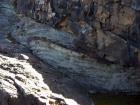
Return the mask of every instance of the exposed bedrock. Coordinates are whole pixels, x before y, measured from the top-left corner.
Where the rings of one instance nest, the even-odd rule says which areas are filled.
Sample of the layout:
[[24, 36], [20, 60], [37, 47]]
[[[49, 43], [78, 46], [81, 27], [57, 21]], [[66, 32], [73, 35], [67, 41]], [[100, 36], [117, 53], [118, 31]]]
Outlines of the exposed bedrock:
[[[21, 18], [19, 22], [17, 22], [13, 28], [12, 35], [18, 42], [32, 50], [33, 53], [45, 62], [55, 67], [56, 71], [60, 71], [68, 75], [72, 78], [79, 82], [85, 87], [89, 90], [96, 90], [94, 91], [103, 90], [111, 91], [132, 92], [136, 92], [140, 91], [140, 73], [139, 69], [140, 55], [140, 50], [139, 23], [139, 0], [66, 0], [24, 0], [24, 4], [22, 0], [11, 0], [14, 6], [18, 13], [23, 14], [18, 18]], [[32, 19], [24, 17], [24, 16], [31, 17]], [[45, 25], [45, 24], [51, 25], [50, 26]], [[44, 25], [40, 23], [45, 23]], [[55, 27], [54, 28], [50, 27], [51, 26]], [[58, 30], [54, 29], [55, 28], [59, 29]]]
[[[0, 105], [50, 105], [93, 105], [86, 91], [93, 92], [113, 92], [120, 93], [118, 92], [139, 93], [140, 91], [140, 67], [139, 69], [140, 61], [140, 40], [139, 33], [140, 24], [139, 17], [140, 5], [139, 0], [1, 0], [0, 3], [0, 72]], [[55, 92], [65, 95], [64, 96], [53, 93]], [[13, 58], [6, 56], [12, 56]]]
[[[49, 64], [54, 66], [56, 71], [60, 71], [77, 81], [88, 90], [99, 91], [107, 91], [128, 92], [139, 92], [140, 90], [139, 80], [140, 78], [140, 73], [139, 69], [135, 69], [134, 67], [124, 67], [118, 64], [106, 63], [104, 61], [93, 58], [91, 58], [87, 55], [83, 53], [77, 52], [74, 50], [68, 48], [75, 47], [74, 41], [76, 37], [72, 35], [61, 31], [59, 31], [45, 25], [40, 25], [42, 24], [37, 23], [30, 19], [25, 17], [16, 25], [12, 28], [15, 28], [12, 33], [12, 35], [17, 41], [31, 49], [33, 53], [45, 62]], [[125, 41], [120, 39], [119, 37], [112, 35], [112, 38], [117, 39], [119, 40], [119, 44], [121, 44], [125, 46]], [[17, 25], [21, 25], [18, 27], [17, 29]]]
[[[92, 105], [92, 101], [86, 91], [78, 84], [70, 78], [66, 76], [62, 73], [53, 72], [53, 71], [52, 67], [45, 64], [39, 59], [35, 56], [32, 54], [31, 50], [28, 45], [24, 46], [20, 41], [15, 38], [11, 36], [11, 32], [15, 29], [19, 27], [21, 25], [15, 25], [18, 27], [14, 28], [13, 25], [20, 22], [20, 19], [16, 13], [9, 0], [0, 0], [0, 105]], [[71, 41], [67, 43], [65, 45], [69, 45]], [[22, 41], [25, 41], [24, 38]], [[58, 93], [60, 94], [55, 94]]]
[[[50, 89], [47, 84], [45, 84], [41, 75], [41, 74], [38, 73], [28, 61], [29, 59], [29, 57], [25, 55], [19, 55], [23, 57], [24, 58], [17, 59], [5, 56], [2, 54], [0, 54], [0, 95], [0, 105], [79, 105], [76, 101], [71, 99], [65, 98], [61, 95], [53, 93]], [[83, 105], [88, 105], [91, 103], [85, 103]], [[83, 104], [79, 104], [81, 105]]]
[[[139, 63], [139, 55], [140, 41], [139, 43], [140, 38], [139, 33], [140, 35], [139, 28], [140, 21], [139, 18], [139, 0], [66, 0], [29, 0], [24, 0], [24, 2], [21, 0], [10, 0], [14, 2], [13, 3], [13, 4], [19, 13], [26, 14], [24, 15], [30, 17], [39, 22], [48, 24], [63, 31], [73, 34], [73, 37], [76, 37], [75, 43], [77, 50], [78, 51], [83, 52], [91, 56], [95, 56], [96, 55], [108, 61], [112, 62], [119, 63], [122, 65], [138, 65]], [[124, 40], [124, 42], [121, 41]], [[92, 53], [97, 53], [95, 54]]]
[[[140, 55], [139, 47], [140, 49], [139, 24], [139, 0], [74, 0], [25, 0], [24, 2], [21, 0], [11, 0], [14, 6], [18, 13], [20, 13], [19, 18], [19, 22], [16, 22], [12, 29], [10, 36], [14, 38], [16, 41], [32, 50], [33, 54], [37, 56], [45, 62], [55, 67], [56, 71], [60, 71], [70, 76], [70, 78], [73, 78], [77, 81], [88, 90], [103, 91], [133, 92], [140, 92], [140, 73], [139, 69]], [[33, 18], [33, 20], [25, 17], [25, 16]], [[56, 27], [59, 31], [55, 29]], [[42, 24], [39, 23], [46, 23]], [[45, 25], [48, 24], [49, 26]], [[50, 27], [52, 26], [55, 28]]]

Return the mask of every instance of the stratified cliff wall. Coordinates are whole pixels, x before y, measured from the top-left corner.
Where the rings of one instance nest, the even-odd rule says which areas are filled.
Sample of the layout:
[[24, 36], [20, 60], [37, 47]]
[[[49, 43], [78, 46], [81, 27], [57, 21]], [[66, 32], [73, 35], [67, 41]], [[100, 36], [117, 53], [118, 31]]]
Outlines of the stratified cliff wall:
[[92, 57], [97, 57], [102, 58], [108, 61], [122, 64], [123, 65], [138, 65], [139, 59], [140, 37], [139, 26], [140, 22], [139, 17], [140, 5], [139, 0], [23, 0], [12, 0], [14, 5], [19, 13], [25, 14], [27, 16], [31, 17], [37, 21], [48, 24], [59, 29], [60, 30], [71, 33], [77, 37], [77, 40], [75, 40], [76, 50], [82, 52], [86, 53]]
[[[136, 94], [140, 93], [140, 34], [139, 30], [140, 26], [139, 14], [140, 10], [140, 2], [137, 0], [1, 0], [0, 3], [0, 104], [5, 105], [20, 105], [25, 104], [29, 105], [33, 104], [38, 105], [47, 105], [51, 104], [58, 105], [93, 105], [87, 93], [94, 92], [113, 92], [118, 93], [123, 92]], [[64, 98], [62, 95], [55, 94], [47, 87], [46, 83], [48, 83], [53, 90], [58, 92], [71, 99]], [[36, 72], [37, 71], [42, 74], [43, 78]]]
[[[20, 18], [18, 14], [15, 11], [15, 10], [10, 2], [9, 1], [11, 0], [0, 0], [0, 105], [92, 105], [92, 101], [88, 96], [87, 92], [81, 88], [78, 84], [71, 79], [61, 73], [55, 72], [53, 72], [53, 68], [43, 63], [40, 59], [33, 55], [31, 50], [28, 47], [30, 46], [25, 46], [23, 45], [15, 38], [11, 36], [11, 33], [15, 28], [14, 26], [18, 26], [16, 28], [21, 28], [20, 24], [16, 24], [19, 22], [24, 19], [23, 18], [23, 17]], [[19, 38], [20, 36], [22, 34], [19, 34]], [[21, 41], [24, 41], [24, 37], [23, 40]]]
[[135, 92], [140, 92], [140, 81], [139, 63], [140, 58], [139, 45], [140, 41], [139, 34], [139, 0], [66, 0], [15, 0], [11, 0], [18, 14], [19, 21], [15, 22], [15, 25], [12, 26], [12, 30], [9, 35], [14, 38], [17, 42], [29, 48], [33, 53], [35, 55], [41, 59], [46, 63], [55, 67], [56, 71], [60, 71], [68, 75], [79, 83], [83, 86], [88, 90], [102, 91]]

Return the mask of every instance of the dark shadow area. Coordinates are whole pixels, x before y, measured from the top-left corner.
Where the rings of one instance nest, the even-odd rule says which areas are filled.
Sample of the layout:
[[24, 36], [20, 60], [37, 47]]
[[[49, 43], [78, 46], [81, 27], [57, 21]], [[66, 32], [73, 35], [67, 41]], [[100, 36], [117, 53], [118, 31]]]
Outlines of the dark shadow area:
[[[86, 90], [77, 82], [74, 79], [70, 78], [70, 76], [58, 71], [53, 67], [52, 66], [42, 62], [38, 57], [33, 56], [33, 57], [30, 58], [32, 59], [29, 59], [30, 64], [43, 76], [44, 81], [49, 87], [52, 92], [55, 93], [63, 95], [64, 97], [72, 99], [79, 103], [81, 105], [92, 105], [92, 100], [90, 96]], [[34, 62], [35, 61], [37, 62]]]
[[94, 102], [94, 104], [97, 105], [140, 105], [140, 101], [139, 98], [140, 100], [140, 95], [132, 95], [120, 94], [116, 95], [118, 94], [113, 94], [109, 93], [111, 94], [107, 93], [109, 94], [93, 94], [93, 97], [92, 95]]

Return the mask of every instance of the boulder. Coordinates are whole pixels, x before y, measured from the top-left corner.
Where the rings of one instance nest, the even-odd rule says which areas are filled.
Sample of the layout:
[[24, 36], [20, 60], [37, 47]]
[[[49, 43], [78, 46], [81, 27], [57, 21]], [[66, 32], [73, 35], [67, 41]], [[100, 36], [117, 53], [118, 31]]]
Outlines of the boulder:
[[34, 105], [57, 105], [80, 105], [74, 101], [74, 100], [69, 99], [65, 99], [62, 95], [60, 95], [53, 93], [52, 92], [49, 88], [47, 84], [44, 83], [41, 74], [40, 74], [28, 63], [24, 60], [20, 61], [20, 60], [14, 58], [10, 58], [0, 54], [0, 73], [1, 71], [0, 78], [0, 104], [3, 105]]

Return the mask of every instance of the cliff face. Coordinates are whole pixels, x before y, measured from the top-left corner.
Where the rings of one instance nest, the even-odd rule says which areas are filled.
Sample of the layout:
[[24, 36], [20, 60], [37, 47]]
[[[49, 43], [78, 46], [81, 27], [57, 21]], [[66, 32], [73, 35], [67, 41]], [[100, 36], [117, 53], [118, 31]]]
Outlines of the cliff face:
[[23, 45], [28, 47], [33, 53], [33, 54], [37, 56], [45, 62], [55, 67], [56, 71], [60, 71], [68, 75], [72, 78], [80, 83], [85, 88], [88, 90], [99, 91], [113, 91], [132, 92], [138, 92], [139, 90], [139, 83], [140, 73], [138, 68], [132, 67], [124, 67], [118, 64], [113, 63], [115, 64], [109, 62], [102, 59], [92, 58], [85, 54], [84, 53], [76, 52], [76, 51], [72, 49], [75, 48], [75, 44], [73, 42], [77, 39], [71, 34], [70, 34], [56, 30], [48, 26], [45, 26], [41, 24], [35, 22], [28, 18], [22, 18], [18, 25], [20, 24], [22, 27], [15, 28], [18, 26], [14, 26], [14, 29], [12, 33], [12, 37], [13, 37], [19, 42]]
[[26, 46], [22, 45], [18, 40], [11, 36], [11, 32], [12, 32], [14, 28], [14, 25], [18, 26], [15, 28], [19, 28], [17, 27], [21, 26], [15, 23], [20, 22], [20, 18], [19, 18], [9, 0], [1, 0], [0, 3], [0, 105], [92, 105], [92, 102], [85, 91], [78, 84], [68, 77], [61, 73], [53, 72], [53, 68], [52, 67], [45, 64], [38, 58], [32, 54], [31, 50]]
[[[106, 90], [113, 91], [111, 90], [128, 91], [128, 92], [135, 91], [139, 91], [139, 72], [137, 68], [139, 65], [139, 5], [139, 0], [93, 0], [56, 0], [24, 0], [24, 4], [22, 0], [12, 0], [16, 10], [22, 15], [20, 20], [14, 27], [11, 35], [19, 42], [24, 45], [29, 47], [33, 52], [37, 56], [47, 63], [54, 66], [57, 70], [67, 74], [70, 72], [69, 76], [70, 75], [82, 84], [86, 84], [86, 88], [90, 89], [97, 88], [103, 88], [100, 90]], [[34, 18], [35, 22], [28, 18], [22, 18], [23, 14], [28, 17]], [[84, 77], [82, 80], [80, 75]], [[51, 26], [46, 26], [45, 24], [49, 25]], [[135, 77], [132, 80], [133, 75]], [[133, 71], [136, 73], [134, 75]]]
[[[140, 39], [139, 34], [139, 23], [140, 25], [139, 18], [139, 1], [137, 0], [66, 0], [68, 1], [62, 0], [25, 0], [23, 4], [22, 2], [24, 1], [20, 0], [14, 0], [13, 2], [19, 13], [23, 13], [33, 18], [37, 21], [44, 23], [49, 24], [61, 30], [74, 34], [77, 38], [75, 42], [77, 50], [85, 53], [91, 56], [97, 56], [109, 61], [122, 64], [123, 65], [131, 65], [135, 64], [137, 65], [139, 61], [139, 47], [140, 49], [139, 42]], [[95, 53], [97, 54], [92, 54]]]
[[[78, 89], [81, 85], [86, 91], [99, 92], [106, 92], [110, 91], [117, 92], [125, 92], [136, 93], [140, 92], [140, 77], [139, 62], [140, 58], [139, 45], [139, 1], [135, 0], [131, 1], [132, 0], [23, 0], [2, 0], [0, 4], [0, 45], [0, 49], [1, 53], [7, 53], [8, 55], [24, 53], [36, 56], [40, 62], [41, 59], [46, 65], [51, 65], [55, 70], [48, 69], [50, 70], [43, 69], [42, 73], [45, 78], [47, 78], [46, 71], [53, 73], [60, 72], [68, 77], [68, 78], [59, 77], [60, 78], [64, 78], [59, 80], [58, 78], [50, 82], [58, 81], [55, 83], [62, 84], [58, 86], [57, 91], [67, 91], [67, 84], [68, 86], [68, 91], [71, 87], [73, 88], [72, 83], [75, 87], [78, 83]], [[68, 92], [77, 94], [69, 96], [72, 97], [78, 95], [80, 96], [75, 89]], [[39, 62], [34, 62], [34, 65], [38, 67], [42, 67]], [[86, 103], [82, 105], [91, 105], [87, 101], [83, 101]], [[3, 78], [5, 74], [2, 74], [1, 78]], [[4, 71], [1, 65], [1, 71]], [[82, 100], [79, 101], [82, 103]]]

